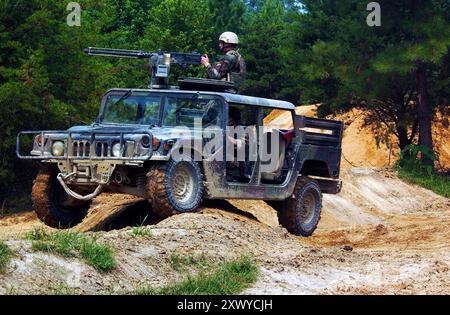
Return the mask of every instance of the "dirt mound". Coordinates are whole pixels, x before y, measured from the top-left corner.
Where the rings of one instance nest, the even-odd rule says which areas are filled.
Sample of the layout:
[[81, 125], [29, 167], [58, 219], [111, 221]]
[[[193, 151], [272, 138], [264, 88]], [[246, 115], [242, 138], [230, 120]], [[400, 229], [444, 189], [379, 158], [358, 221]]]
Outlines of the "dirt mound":
[[16, 214], [6, 216], [3, 218], [0, 217], [0, 227], [15, 225], [27, 223], [32, 221], [36, 221], [37, 217], [34, 212], [28, 212], [24, 213]]
[[435, 146], [435, 150], [438, 156], [438, 161], [441, 167], [446, 170], [450, 170], [450, 124], [449, 120], [450, 114], [450, 108], [447, 108], [447, 112], [443, 114], [443, 113], [438, 112], [435, 118], [433, 125], [433, 138]]
[[[285, 110], [280, 110], [274, 109], [269, 115], [264, 118], [264, 124], [270, 127], [278, 128], [283, 129], [289, 129], [293, 128], [293, 124], [291, 114]], [[317, 109], [319, 105], [310, 105], [308, 106], [300, 106], [296, 108], [296, 115], [302, 115], [310, 117], [317, 117]]]
[[[354, 166], [361, 167], [375, 167], [379, 168], [392, 166], [398, 158], [399, 155], [398, 142], [397, 138], [393, 135], [381, 141], [384, 138], [385, 128], [377, 129], [374, 124], [368, 125], [365, 124], [366, 114], [362, 109], [353, 109], [346, 113], [332, 117], [335, 119], [343, 121], [345, 125], [345, 129], [343, 143], [343, 152], [342, 167]], [[433, 123], [433, 139], [435, 146], [435, 150], [438, 154], [439, 162], [439, 166], [445, 169], [450, 169], [450, 128], [448, 128], [448, 118], [438, 112]]]
[[314, 244], [330, 246], [337, 246], [349, 244], [358, 248], [390, 248], [393, 243], [404, 248], [425, 248], [430, 249], [450, 245], [450, 200], [437, 195], [430, 191], [417, 186], [407, 184], [398, 179], [394, 173], [372, 169], [345, 169], [342, 175], [344, 182], [343, 190], [338, 196], [324, 195], [323, 217], [320, 225], [317, 237], [313, 238]]
[[[0, 275], [0, 293], [48, 293], [49, 289], [66, 286], [74, 293], [88, 294], [128, 292], [144, 285], [160, 286], [184, 279], [186, 274], [173, 268], [171, 261], [174, 254], [193, 257], [201, 256], [214, 263], [252, 254], [260, 268], [261, 276], [258, 282], [244, 293], [249, 294], [381, 294], [450, 294], [450, 201], [422, 188], [404, 183], [391, 172], [356, 168], [343, 171], [344, 186], [342, 193], [336, 196], [325, 196], [322, 218], [317, 231], [312, 238], [295, 237], [279, 226], [274, 210], [263, 202], [245, 201], [208, 201], [200, 213], [180, 215], [161, 221], [151, 221], [152, 236], [133, 238], [127, 225], [141, 225], [146, 206], [143, 201], [124, 195], [105, 195], [95, 200], [96, 211], [88, 218], [89, 226], [115, 226], [121, 230], [95, 233], [99, 241], [114, 247], [119, 268], [109, 273], [100, 273], [77, 258], [66, 258], [33, 251], [30, 242], [21, 240], [18, 232], [40, 225], [37, 221], [8, 218], [0, 220], [0, 235], [16, 253], [5, 274]], [[103, 213], [116, 214], [116, 219], [104, 221]], [[128, 213], [130, 221], [123, 221], [123, 214]], [[78, 226], [77, 230], [87, 230], [87, 226]]]
[[102, 194], [94, 199], [91, 206], [87, 217], [83, 221], [82, 223], [73, 229], [79, 232], [96, 231], [101, 231], [106, 229], [107, 225], [111, 223], [121, 215], [124, 211], [133, 211], [133, 207], [135, 208], [138, 203], [143, 202], [148, 206], [148, 202], [142, 199], [130, 195], [114, 194]]
[[[342, 167], [375, 167], [380, 168], [392, 166], [397, 159], [399, 154], [397, 147], [397, 140], [394, 136], [384, 139], [382, 135], [383, 129], [377, 130], [374, 124], [367, 126], [365, 122], [367, 114], [362, 109], [353, 109], [346, 113], [334, 116], [328, 118], [344, 121], [345, 129], [342, 148], [343, 150]], [[440, 166], [444, 169], [450, 169], [450, 132], [448, 115], [437, 112], [433, 124], [433, 139], [435, 143], [435, 149], [438, 154]], [[265, 118], [265, 124], [276, 128], [287, 129], [293, 128], [292, 121], [288, 112], [278, 110], [274, 110]], [[312, 105], [308, 106], [300, 106], [296, 108], [297, 114], [312, 117], [317, 117], [317, 109], [319, 105]], [[382, 139], [389, 141], [381, 141]]]
[[23, 213], [17, 214], [7, 216], [0, 219], [0, 240], [9, 238], [14, 237], [20, 236], [36, 227], [41, 225], [41, 224], [34, 212], [27, 212]]

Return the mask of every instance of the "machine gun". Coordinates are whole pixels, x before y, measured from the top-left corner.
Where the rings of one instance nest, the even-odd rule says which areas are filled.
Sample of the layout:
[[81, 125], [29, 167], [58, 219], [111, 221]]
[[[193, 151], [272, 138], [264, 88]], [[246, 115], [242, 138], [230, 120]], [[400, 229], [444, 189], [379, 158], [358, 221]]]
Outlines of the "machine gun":
[[112, 49], [104, 48], [96, 48], [90, 47], [83, 50], [85, 53], [92, 56], [103, 56], [123, 58], [144, 59], [148, 59], [152, 70], [152, 77], [150, 87], [153, 88], [167, 88], [171, 65], [174, 64], [181, 65], [184, 69], [189, 65], [199, 66], [201, 63], [201, 54], [197, 53], [160, 52], [150, 52], [135, 50]]

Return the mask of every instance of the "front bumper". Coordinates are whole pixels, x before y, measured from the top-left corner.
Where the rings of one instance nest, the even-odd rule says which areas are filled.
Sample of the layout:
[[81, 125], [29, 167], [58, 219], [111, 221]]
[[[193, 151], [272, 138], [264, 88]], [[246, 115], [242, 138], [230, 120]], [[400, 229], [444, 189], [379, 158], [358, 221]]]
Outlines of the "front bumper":
[[[152, 134], [148, 132], [118, 132], [96, 131], [77, 132], [65, 131], [26, 131], [18, 133], [16, 141], [16, 154], [20, 159], [33, 160], [69, 160], [85, 161], [106, 160], [119, 162], [124, 161], [143, 162], [151, 159], [153, 152], [152, 148], [144, 148], [140, 142], [143, 136], [149, 136], [152, 143]], [[44, 142], [43, 144], [36, 148], [36, 144], [33, 145], [33, 149], [29, 151], [31, 155], [21, 154], [21, 138], [26, 135], [40, 135]], [[63, 156], [54, 156], [51, 152], [51, 143], [55, 141], [63, 141], [65, 150]], [[117, 143], [121, 144], [121, 156], [114, 156], [112, 152], [112, 146]]]
[[[141, 140], [144, 136], [148, 136], [151, 144], [153, 140], [152, 134], [148, 132], [136, 131], [127, 131], [125, 132], [93, 131], [79, 131], [75, 132], [67, 131], [28, 131], [22, 132], [17, 135], [16, 150], [16, 154], [20, 159], [29, 160], [37, 160], [43, 162], [53, 163], [57, 164], [62, 176], [67, 184], [88, 185], [105, 185], [109, 184], [111, 176], [118, 165], [142, 166], [144, 162], [152, 159], [153, 153], [153, 147], [146, 148], [142, 145]], [[32, 136], [33, 149], [29, 151], [29, 155], [21, 153], [22, 144], [21, 141], [24, 136]], [[64, 156], [55, 156], [51, 153], [52, 149], [52, 143], [56, 141], [60, 141], [64, 143]], [[121, 148], [120, 152], [120, 156], [114, 156], [112, 147], [119, 142]], [[38, 145], [34, 140], [34, 136], [41, 135], [42, 142]]]

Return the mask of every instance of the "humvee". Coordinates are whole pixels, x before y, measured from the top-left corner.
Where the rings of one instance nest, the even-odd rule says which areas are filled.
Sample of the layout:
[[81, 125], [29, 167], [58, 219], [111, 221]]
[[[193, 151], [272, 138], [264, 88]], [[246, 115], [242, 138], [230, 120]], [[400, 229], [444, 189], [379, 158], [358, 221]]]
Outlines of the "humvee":
[[[277, 211], [281, 225], [295, 235], [312, 236], [320, 219], [322, 204], [322, 194], [338, 194], [343, 183], [339, 180], [343, 124], [338, 121], [310, 118], [296, 114], [294, 105], [288, 102], [241, 95], [228, 92], [229, 83], [215, 80], [181, 79], [178, 87], [154, 87], [147, 89], [112, 89], [104, 94], [97, 120], [91, 126], [76, 126], [64, 131], [24, 131], [17, 135], [17, 154], [19, 158], [38, 160], [42, 166], [33, 185], [32, 194], [33, 210], [44, 223], [55, 228], [70, 228], [80, 223], [87, 214], [92, 200], [102, 192], [130, 194], [148, 199], [154, 212], [163, 218], [179, 213], [196, 212], [206, 199], [233, 199], [264, 200]], [[239, 137], [244, 158], [238, 159], [236, 149], [238, 136], [228, 130], [231, 111], [240, 113], [234, 124], [247, 129], [247, 134]], [[23, 154], [21, 139], [27, 136], [33, 138], [31, 153]], [[283, 117], [283, 125], [278, 125], [270, 117]]]

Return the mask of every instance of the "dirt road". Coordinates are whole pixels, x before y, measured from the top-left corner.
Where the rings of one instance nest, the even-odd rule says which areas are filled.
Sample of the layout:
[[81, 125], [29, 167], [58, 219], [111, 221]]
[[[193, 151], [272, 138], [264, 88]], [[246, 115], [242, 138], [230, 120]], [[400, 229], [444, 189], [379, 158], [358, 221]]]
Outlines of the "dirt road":
[[[143, 285], [159, 286], [183, 279], [187, 274], [172, 269], [170, 258], [174, 253], [193, 256], [202, 255], [215, 262], [236, 258], [242, 255], [252, 254], [261, 271], [260, 279], [253, 287], [246, 290], [244, 294], [376, 294], [450, 294], [450, 201], [427, 190], [400, 181], [392, 172], [361, 168], [354, 168], [343, 171], [344, 189], [338, 196], [325, 196], [322, 219], [314, 236], [310, 238], [295, 237], [279, 226], [275, 211], [263, 202], [247, 201], [208, 202], [199, 214], [180, 215], [160, 222], [153, 216], [148, 216], [148, 203], [128, 196], [101, 196], [94, 203], [96, 210], [77, 230], [107, 230], [97, 233], [100, 242], [109, 243], [115, 250], [119, 268], [103, 275], [77, 259], [68, 259], [32, 251], [30, 242], [19, 239], [24, 232], [41, 225], [31, 213], [0, 219], [0, 236], [16, 253], [5, 274], [0, 275], [0, 293], [46, 293], [61, 285], [69, 287], [73, 293], [90, 294], [127, 292]], [[143, 223], [150, 224], [153, 232], [152, 237], [132, 238], [128, 226]]]

